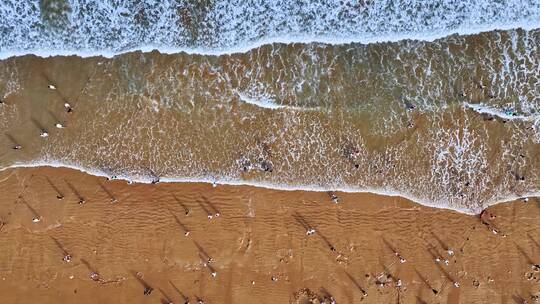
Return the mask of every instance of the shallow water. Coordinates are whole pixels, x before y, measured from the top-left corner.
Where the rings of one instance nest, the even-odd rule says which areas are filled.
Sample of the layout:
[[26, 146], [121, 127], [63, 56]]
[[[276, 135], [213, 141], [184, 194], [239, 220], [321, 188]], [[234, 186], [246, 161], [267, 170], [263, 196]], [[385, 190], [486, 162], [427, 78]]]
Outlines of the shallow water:
[[[198, 180], [254, 184], [285, 188], [316, 189], [335, 189], [397, 193], [425, 204], [470, 212], [504, 199], [540, 192], [540, 52], [540, 31], [508, 30], [465, 36], [452, 36], [431, 42], [407, 41], [373, 44], [343, 44], [301, 43], [264, 45], [244, 53], [217, 56], [180, 53], [172, 55], [136, 52], [110, 58], [53, 57], [45, 59], [32, 56], [16, 57], [1, 61], [0, 96], [4, 96], [0, 111], [0, 123], [9, 136], [0, 139], [3, 149], [0, 159], [1, 167], [36, 163], [73, 166], [101, 174], [138, 180]], [[46, 138], [39, 138], [40, 128], [51, 134]], [[67, 114], [63, 106], [66, 101], [74, 108]], [[55, 122], [66, 125], [66, 129], [55, 129]], [[9, 149], [16, 144], [22, 145], [22, 150]], [[48, 89], [47, 84], [54, 84], [57, 90]]]

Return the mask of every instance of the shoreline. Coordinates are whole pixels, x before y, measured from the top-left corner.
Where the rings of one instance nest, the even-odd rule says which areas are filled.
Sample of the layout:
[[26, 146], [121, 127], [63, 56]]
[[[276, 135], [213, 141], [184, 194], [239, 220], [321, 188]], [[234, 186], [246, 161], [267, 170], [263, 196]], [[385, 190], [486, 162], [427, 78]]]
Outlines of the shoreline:
[[83, 58], [99, 57], [108, 59], [125, 54], [138, 52], [149, 53], [156, 51], [161, 54], [167, 55], [184, 53], [190, 55], [213, 56], [223, 56], [246, 53], [263, 46], [274, 44], [314, 44], [337, 45], [356, 44], [365, 45], [385, 43], [397, 43], [403, 41], [415, 41], [432, 42], [456, 35], [461, 36], [472, 36], [494, 31], [509, 31], [516, 30], [531, 31], [540, 28], [540, 23], [534, 20], [532, 21], [522, 21], [514, 23], [498, 24], [493, 24], [471, 28], [464, 26], [452, 30], [436, 31], [425, 33], [392, 34], [383, 38], [378, 35], [373, 35], [362, 37], [343, 37], [337, 38], [323, 35], [319, 36], [299, 35], [284, 36], [262, 38], [249, 42], [240, 43], [236, 46], [232, 47], [218, 47], [212, 48], [190, 47], [174, 47], [159, 45], [145, 45], [120, 51], [108, 50], [93, 50], [89, 51], [73, 50], [43, 50], [35, 49], [19, 51], [7, 50], [9, 51], [0, 51], [0, 60], [5, 60], [14, 57], [28, 56], [33, 55], [42, 58], [75, 56]]
[[[295, 186], [289, 185], [276, 185], [268, 183], [259, 183], [247, 181], [237, 180], [201, 179], [177, 178], [160, 178], [158, 183], [183, 184], [209, 184], [215, 187], [221, 185], [231, 186], [250, 187], [269, 190], [293, 192], [293, 191], [314, 192], [320, 193], [325, 192], [339, 192], [353, 194], [370, 194], [389, 197], [396, 197], [407, 200], [415, 204], [426, 207], [452, 211], [467, 215], [475, 216], [480, 214], [483, 210], [472, 211], [474, 210], [453, 208], [444, 206], [439, 206], [396, 191], [392, 191], [373, 189], [330, 188], [320, 188], [313, 186], [305, 186], [299, 185]], [[102, 177], [109, 178], [111, 177], [102, 171], [83, 168], [73, 165], [57, 163], [38, 162], [40, 161], [29, 164], [16, 164], [0, 169], [0, 172], [19, 169], [44, 168], [56, 168], [73, 170], [95, 177]], [[506, 204], [513, 201], [531, 198], [540, 197], [540, 192], [536, 192], [532, 191], [521, 196], [517, 196], [499, 199], [493, 202], [486, 203], [484, 209], [501, 204]], [[117, 175], [113, 180], [125, 181], [129, 183], [148, 184], [152, 184], [152, 178], [144, 179], [130, 179], [129, 176]]]

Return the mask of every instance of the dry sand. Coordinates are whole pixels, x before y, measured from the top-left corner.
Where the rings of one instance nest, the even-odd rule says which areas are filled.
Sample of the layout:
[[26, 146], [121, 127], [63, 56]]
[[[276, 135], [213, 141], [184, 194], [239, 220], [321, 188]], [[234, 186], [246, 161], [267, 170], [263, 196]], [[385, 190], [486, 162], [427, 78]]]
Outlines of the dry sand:
[[[339, 303], [520, 303], [524, 299], [534, 304], [532, 297], [540, 294], [540, 272], [532, 270], [532, 264], [540, 262], [540, 200], [536, 198], [491, 206], [483, 218], [499, 231], [495, 234], [475, 216], [421, 206], [401, 198], [366, 194], [337, 193], [340, 204], [333, 204], [328, 193], [271, 190], [245, 186], [212, 186], [208, 184], [128, 184], [124, 181], [111, 181], [69, 169], [45, 168], [12, 169], [0, 172], [0, 276], [0, 303], [165, 303], [167, 299], [175, 303], [183, 303], [183, 294], [194, 304], [198, 296], [206, 303], [312, 303], [318, 303], [330, 295]], [[144, 295], [144, 284], [154, 289], [149, 295]], [[71, 262], [62, 261], [65, 254], [71, 255]], [[311, 228], [316, 230], [311, 236], [305, 233]], [[401, 264], [395, 250], [406, 261]], [[453, 257], [447, 253], [448, 248], [454, 251]], [[42, 218], [35, 224], [32, 218]], [[208, 212], [215, 216], [208, 220]]]

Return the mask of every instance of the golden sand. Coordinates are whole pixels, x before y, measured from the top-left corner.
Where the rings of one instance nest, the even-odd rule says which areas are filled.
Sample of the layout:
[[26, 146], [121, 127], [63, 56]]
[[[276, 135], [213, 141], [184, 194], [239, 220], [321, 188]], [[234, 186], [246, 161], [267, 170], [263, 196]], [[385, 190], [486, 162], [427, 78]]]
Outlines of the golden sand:
[[481, 217], [462, 214], [452, 211], [421, 206], [401, 198], [361, 193], [336, 193], [340, 203], [333, 203], [329, 194], [324, 192], [282, 191], [243, 186], [175, 183], [143, 184], [128, 184], [124, 181], [111, 181], [69, 169], [44, 167], [0, 171], [0, 303], [184, 303], [184, 297], [194, 304], [198, 298], [207, 303], [331, 303], [330, 297], [338, 303], [521, 303], [522, 299], [534, 303], [534, 297], [540, 295], [540, 272], [532, 266], [540, 262], [540, 200], [536, 198], [491, 206]]

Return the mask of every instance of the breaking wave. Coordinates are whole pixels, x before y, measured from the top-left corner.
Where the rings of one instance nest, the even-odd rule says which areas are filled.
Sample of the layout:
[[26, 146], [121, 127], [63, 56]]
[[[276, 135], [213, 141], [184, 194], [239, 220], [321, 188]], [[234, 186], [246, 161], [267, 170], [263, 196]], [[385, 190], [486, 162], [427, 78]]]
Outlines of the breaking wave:
[[498, 29], [524, 28], [528, 30], [540, 27], [540, 2], [532, 0], [486, 1], [439, 0], [426, 2], [421, 0], [385, 0], [381, 1], [359, 0], [327, 1], [323, 0], [283, 1], [243, 0], [221, 1], [166, 0], [162, 1], [146, 0], [141, 1], [87, 0], [20, 1], [9, 0], [0, 2], [0, 58], [26, 54], [49, 55], [111, 56], [128, 51], [138, 50], [147, 51], [157, 49], [164, 53], [175, 53], [183, 51], [191, 53], [218, 54], [241, 52], [274, 42], [288, 43], [301, 42], [346, 43], [356, 42], [369, 43], [409, 39], [432, 40], [454, 34], [471, 34]]

